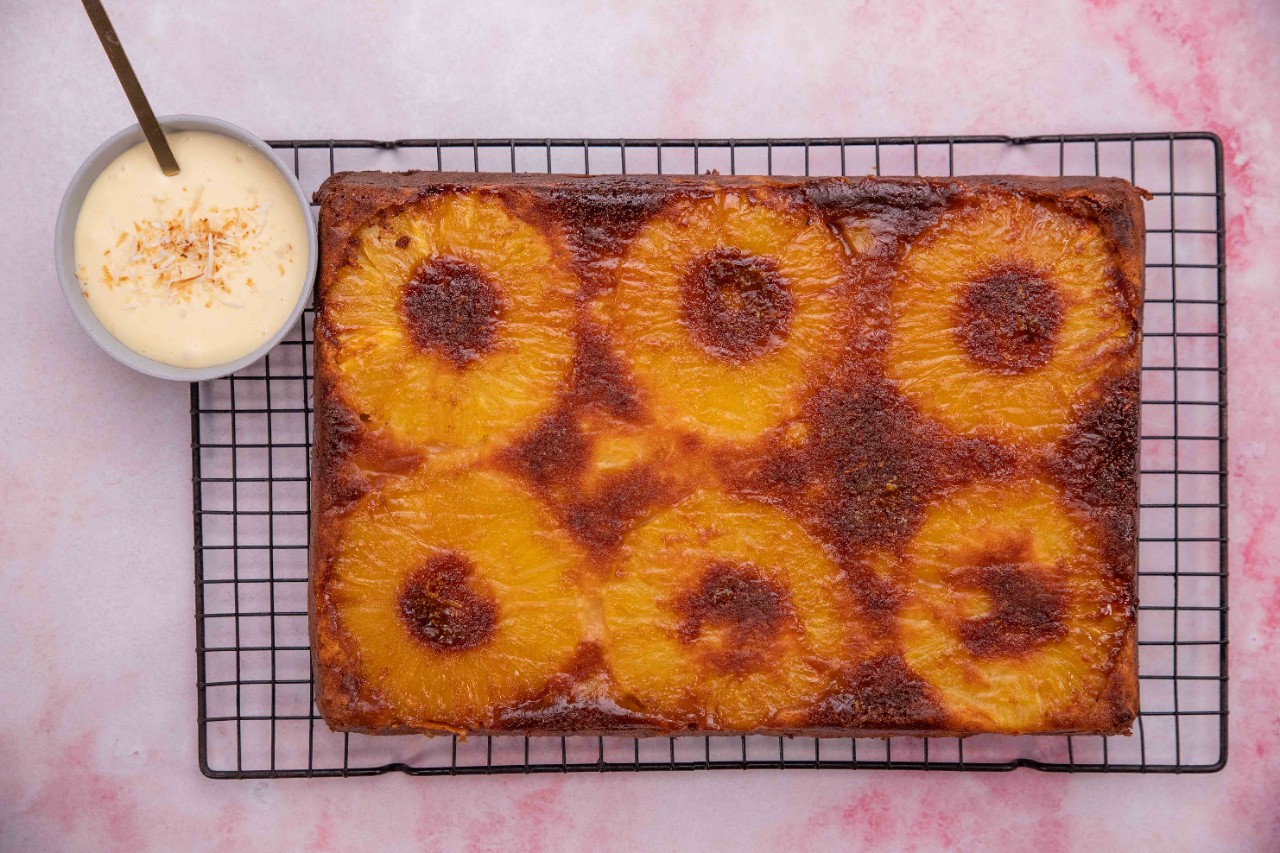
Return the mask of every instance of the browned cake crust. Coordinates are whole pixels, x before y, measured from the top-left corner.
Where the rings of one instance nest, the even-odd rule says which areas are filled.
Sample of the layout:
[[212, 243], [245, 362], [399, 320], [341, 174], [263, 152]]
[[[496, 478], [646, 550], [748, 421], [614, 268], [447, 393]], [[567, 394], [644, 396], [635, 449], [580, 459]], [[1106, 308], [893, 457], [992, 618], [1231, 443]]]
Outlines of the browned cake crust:
[[[317, 704], [332, 729], [373, 733], [963, 735], [980, 732], [1127, 734], [1138, 710], [1136, 594], [1140, 359], [1144, 245], [1143, 192], [1123, 180], [1085, 177], [851, 178], [604, 176], [337, 173], [321, 186], [319, 306], [315, 327], [315, 424], [310, 607]], [[563, 275], [572, 291], [562, 307], [539, 308], [549, 328], [565, 319], [565, 343], [540, 344], [543, 363], [564, 362], [542, 405], [473, 441], [464, 422], [447, 435], [371, 379], [360, 294], [354, 270], [387, 278], [385, 259], [429, 239], [404, 224], [444, 216], [437, 201], [461, 197], [496, 204], [486, 215], [517, 223], [511, 245], [546, 245], [545, 276]], [[464, 656], [502, 638], [504, 598], [485, 587], [466, 553], [426, 543], [420, 565], [395, 586], [389, 629], [356, 598], [400, 557], [380, 550], [374, 528], [421, 505], [419, 494], [458, 480], [454, 503], [490, 487], [513, 506], [510, 528], [537, 527], [530, 549], [558, 548], [569, 567], [546, 588], [582, 602], [582, 626], [529, 642], [546, 660], [509, 682]], [[404, 339], [440, 375], [467, 377], [504, 345], [495, 336], [521, 293], [498, 271], [479, 269], [446, 246], [393, 282]], [[631, 335], [638, 293], [661, 288], [653, 269], [711, 222], [730, 222], [678, 267], [681, 340], [669, 358]], [[737, 368], [783, 383], [787, 405], [743, 403], [743, 416], [732, 421]], [[447, 660], [446, 686], [403, 692], [398, 660], [415, 673]], [[830, 305], [798, 286], [796, 270], [831, 271]], [[792, 373], [766, 373], [767, 353], [804, 349]], [[974, 677], [1005, 686], [1014, 700], [969, 699]], [[697, 562], [696, 577], [650, 567], [671, 554]], [[642, 448], [614, 467], [600, 462], [606, 445]], [[763, 219], [716, 218], [725, 198]], [[668, 391], [707, 363], [696, 393]], [[937, 351], [929, 335], [939, 321], [951, 325]], [[776, 549], [780, 570], [756, 566]], [[664, 590], [647, 611], [645, 586]], [[669, 626], [660, 640], [645, 634], [656, 623]], [[781, 245], [777, 257], [750, 246]]]

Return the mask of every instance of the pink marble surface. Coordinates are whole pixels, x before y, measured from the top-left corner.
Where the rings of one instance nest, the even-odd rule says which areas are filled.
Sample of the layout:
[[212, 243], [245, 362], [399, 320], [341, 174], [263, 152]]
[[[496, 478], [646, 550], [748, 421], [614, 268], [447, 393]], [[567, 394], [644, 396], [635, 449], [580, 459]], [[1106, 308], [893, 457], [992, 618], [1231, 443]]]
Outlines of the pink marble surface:
[[0, 0], [0, 252], [6, 305], [0, 317], [0, 629], [0, 849], [523, 849], [671, 847], [818, 849], [878, 842], [897, 849], [1004, 848], [1277, 849], [1280, 845], [1280, 691], [1273, 673], [1280, 645], [1279, 451], [1273, 432], [1280, 410], [1277, 277], [1280, 273], [1280, 160], [1273, 140], [1280, 117], [1280, 10], [1274, 1], [1029, 3], [1020, 11], [997, 11], [996, 4], [792, 3], [334, 3], [327, 9], [295, 3], [112, 3], [117, 26], [159, 111], [216, 114], [267, 136], [631, 136], [1029, 133], [1201, 129], [1219, 132], [1226, 147], [1232, 420], [1231, 761], [1220, 775], [1187, 777], [756, 772], [434, 780], [405, 778], [232, 782], [204, 779], [196, 762], [188, 389], [130, 373], [101, 354], [75, 327], [56, 287], [50, 248], [57, 201], [80, 160], [103, 138], [130, 122], [128, 109], [77, 3]]

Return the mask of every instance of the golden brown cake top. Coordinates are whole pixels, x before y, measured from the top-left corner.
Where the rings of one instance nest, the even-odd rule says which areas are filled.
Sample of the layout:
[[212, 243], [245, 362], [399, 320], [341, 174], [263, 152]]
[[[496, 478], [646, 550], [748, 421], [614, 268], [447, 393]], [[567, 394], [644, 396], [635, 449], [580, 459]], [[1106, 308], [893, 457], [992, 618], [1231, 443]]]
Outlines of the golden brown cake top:
[[1140, 192], [1122, 180], [1087, 178], [842, 179], [633, 176], [574, 177], [426, 173], [339, 173], [322, 186], [320, 310], [317, 320], [315, 543], [312, 575], [313, 625], [321, 707], [332, 725], [363, 730], [937, 732], [1126, 731], [1136, 709], [1135, 639], [1136, 471], [1143, 230]]

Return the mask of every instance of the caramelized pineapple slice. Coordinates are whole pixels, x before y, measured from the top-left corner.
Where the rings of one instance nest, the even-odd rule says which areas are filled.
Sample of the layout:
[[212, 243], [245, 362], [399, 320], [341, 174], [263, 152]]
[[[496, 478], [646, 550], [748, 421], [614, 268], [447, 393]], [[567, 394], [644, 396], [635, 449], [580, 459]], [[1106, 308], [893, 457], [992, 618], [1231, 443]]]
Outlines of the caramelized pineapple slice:
[[1015, 442], [1048, 443], [1057, 439], [1070, 421], [1071, 406], [1092, 393], [1100, 376], [1131, 346], [1138, 329], [1136, 319], [1125, 311], [1113, 282], [1119, 274], [1097, 224], [1012, 194], [989, 194], [957, 212], [946, 215], [906, 252], [891, 297], [895, 319], [888, 355], [887, 374], [920, 408], [962, 433]]
[[703, 490], [659, 514], [624, 540], [619, 566], [604, 590], [605, 648], [621, 702], [672, 721], [701, 728], [745, 731], [768, 726], [787, 712], [810, 703], [827, 688], [831, 671], [863, 645], [845, 577], [819, 546], [797, 524], [775, 509]]
[[417, 204], [360, 231], [354, 263], [343, 268], [326, 294], [326, 323], [319, 333], [330, 335], [338, 371], [352, 378], [341, 385], [348, 404], [364, 417], [386, 424], [403, 439], [441, 452], [487, 446], [510, 437], [551, 405], [572, 361], [575, 278], [563, 265], [558, 254], [538, 230], [510, 214], [500, 201], [478, 193], [451, 193]]
[[567, 665], [584, 633], [580, 599], [573, 581], [579, 551], [555, 526], [540, 503], [512, 481], [496, 473], [481, 471], [442, 476], [420, 473], [369, 496], [344, 522], [327, 588], [341, 628], [351, 639], [358, 655], [360, 676], [369, 682], [371, 695], [383, 695], [396, 709], [397, 720], [409, 726], [483, 730], [491, 724], [493, 711], [505, 703], [527, 699]]
[[1059, 492], [1044, 483], [1030, 480], [1012, 483], [983, 482], [970, 487], [931, 507], [903, 556], [905, 601], [898, 617], [905, 659], [912, 669], [930, 682], [945, 700], [955, 729], [1016, 733], [1059, 730], [1083, 719], [1104, 695], [1116, 658], [1124, 652], [1133, 606], [1127, 581], [1106, 574], [1107, 560], [1093, 531], [1070, 511]]
[[603, 306], [603, 313], [612, 320], [613, 337], [651, 402], [656, 422], [725, 440], [748, 440], [796, 413], [800, 403], [798, 390], [813, 373], [835, 360], [844, 339], [840, 317], [846, 270], [841, 244], [821, 223], [741, 189], [678, 203], [654, 217], [635, 238], [620, 266], [616, 287]]

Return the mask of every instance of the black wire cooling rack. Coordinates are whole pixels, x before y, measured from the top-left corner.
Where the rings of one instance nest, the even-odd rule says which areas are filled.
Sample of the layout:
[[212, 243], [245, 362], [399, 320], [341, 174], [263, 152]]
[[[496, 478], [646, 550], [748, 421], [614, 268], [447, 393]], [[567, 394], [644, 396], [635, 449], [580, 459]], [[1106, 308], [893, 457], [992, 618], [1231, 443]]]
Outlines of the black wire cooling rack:
[[378, 737], [330, 732], [314, 707], [306, 607], [312, 364], [312, 311], [268, 357], [233, 376], [191, 386], [199, 753], [205, 775], [235, 778], [366, 775], [397, 770], [422, 775], [727, 768], [896, 768], [934, 770], [1009, 770], [1020, 766], [1055, 771], [1213, 772], [1224, 765], [1227, 752], [1227, 430], [1223, 164], [1221, 141], [1208, 132], [1074, 136], [729, 140], [300, 140], [271, 142], [310, 191], [335, 170], [353, 169], [620, 173], [868, 174], [899, 175], [1013, 174], [1122, 176], [1149, 190], [1146, 305], [1142, 397], [1139, 663], [1142, 708], [1132, 737], [1086, 736], [853, 739], [752, 737], [670, 738]]

